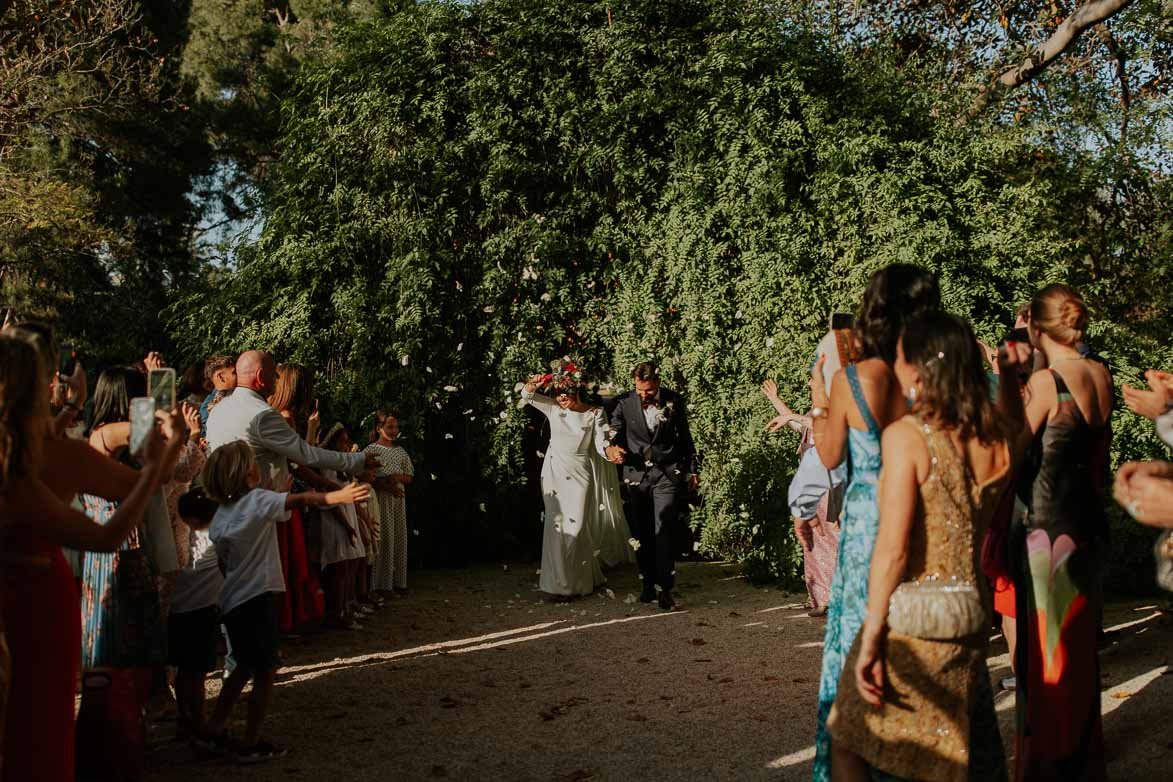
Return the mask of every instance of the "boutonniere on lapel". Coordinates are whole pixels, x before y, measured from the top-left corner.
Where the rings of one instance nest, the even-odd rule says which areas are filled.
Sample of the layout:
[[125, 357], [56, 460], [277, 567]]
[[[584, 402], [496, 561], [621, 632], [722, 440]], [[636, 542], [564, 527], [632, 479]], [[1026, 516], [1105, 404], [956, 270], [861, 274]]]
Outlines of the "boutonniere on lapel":
[[667, 421], [671, 419], [675, 411], [675, 401], [669, 401], [662, 407], [661, 418], [662, 421]]

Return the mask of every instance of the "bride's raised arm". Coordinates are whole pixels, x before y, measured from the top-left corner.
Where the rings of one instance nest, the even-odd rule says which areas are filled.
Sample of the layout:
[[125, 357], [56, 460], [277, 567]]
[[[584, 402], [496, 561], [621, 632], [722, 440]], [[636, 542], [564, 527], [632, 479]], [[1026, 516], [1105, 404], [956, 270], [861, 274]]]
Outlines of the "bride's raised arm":
[[539, 382], [543, 379], [543, 375], [534, 375], [527, 379], [521, 391], [521, 397], [523, 401], [533, 406], [544, 413], [547, 413], [557, 405], [554, 400], [536, 391]]

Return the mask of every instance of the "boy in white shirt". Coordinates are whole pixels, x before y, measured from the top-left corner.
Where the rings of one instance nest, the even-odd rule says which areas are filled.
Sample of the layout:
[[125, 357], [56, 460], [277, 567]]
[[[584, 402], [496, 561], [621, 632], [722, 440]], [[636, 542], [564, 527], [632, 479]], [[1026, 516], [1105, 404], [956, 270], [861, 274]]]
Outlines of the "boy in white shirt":
[[276, 594], [285, 591], [275, 525], [286, 520], [288, 510], [296, 507], [351, 504], [367, 500], [370, 489], [355, 483], [330, 493], [310, 492], [295, 494], [258, 488], [262, 477], [250, 446], [241, 440], [223, 445], [211, 454], [203, 472], [203, 487], [208, 497], [220, 504], [208, 533], [225, 578], [218, 602], [237, 666], [224, 684], [212, 717], [199, 739], [218, 749], [226, 748], [225, 726], [249, 679], [253, 684], [243, 742], [236, 752], [241, 763], [255, 763], [286, 755], [285, 751], [260, 738], [260, 730], [269, 702], [280, 661]]
[[169, 663], [177, 668], [175, 684], [178, 719], [177, 735], [182, 738], [184, 734], [198, 735], [203, 731], [206, 675], [214, 668], [220, 639], [220, 617], [217, 603], [223, 582], [215, 550], [209, 537], [208, 528], [217, 510], [217, 504], [206, 496], [202, 488], [195, 488], [178, 498], [178, 511], [181, 518], [190, 529], [189, 540], [191, 555], [186, 566], [179, 571], [172, 594], [167, 625]]

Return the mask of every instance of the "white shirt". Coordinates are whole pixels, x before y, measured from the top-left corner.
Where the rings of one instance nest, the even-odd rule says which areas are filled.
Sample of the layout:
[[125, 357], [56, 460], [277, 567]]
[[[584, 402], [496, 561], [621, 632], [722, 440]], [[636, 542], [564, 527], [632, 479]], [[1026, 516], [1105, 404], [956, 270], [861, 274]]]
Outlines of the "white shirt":
[[[642, 411], [644, 416], [648, 431], [654, 434], [663, 419], [663, 413], [661, 409], [662, 402], [658, 392], [653, 402], [643, 407]], [[639, 402], [643, 405], [642, 398]]]
[[262, 488], [284, 491], [288, 486], [290, 460], [304, 466], [333, 469], [339, 472], [355, 474], [363, 470], [366, 458], [362, 453], [349, 454], [313, 447], [306, 443], [267, 402], [259, 393], [252, 389], [238, 387], [232, 394], [226, 397], [212, 410], [207, 423], [208, 454], [225, 444], [244, 440], [252, 449], [260, 469]]
[[225, 579], [219, 569], [217, 554], [209, 535], [209, 530], [191, 530], [189, 534], [190, 555], [188, 564], [179, 571], [172, 595], [170, 613], [182, 613], [201, 609], [216, 605]]
[[245, 602], [264, 593], [285, 591], [275, 524], [286, 519], [285, 505], [287, 494], [257, 488], [249, 492], [234, 503], [220, 506], [209, 529], [209, 535], [218, 558], [225, 566], [225, 579], [218, 598], [222, 612], [226, 613]]

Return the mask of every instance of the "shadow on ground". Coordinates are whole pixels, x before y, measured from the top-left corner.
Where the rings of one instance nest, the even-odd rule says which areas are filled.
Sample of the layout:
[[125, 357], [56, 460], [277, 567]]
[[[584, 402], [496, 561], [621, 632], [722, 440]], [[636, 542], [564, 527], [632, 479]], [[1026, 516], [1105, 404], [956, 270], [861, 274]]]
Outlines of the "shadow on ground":
[[[240, 778], [252, 780], [407, 780], [448, 778], [465, 780], [810, 779], [823, 622], [806, 617], [801, 596], [747, 586], [734, 566], [717, 563], [680, 564], [680, 609], [669, 614], [633, 601], [640, 585], [633, 568], [610, 574], [610, 590], [563, 606], [541, 602], [532, 568], [426, 572], [414, 575], [412, 596], [393, 602], [358, 632], [309, 636], [288, 641], [266, 736], [293, 751], [287, 758], [247, 770]], [[1173, 751], [1173, 677], [1166, 675], [1173, 622], [1149, 603], [1111, 607], [1105, 623], [1120, 626], [1104, 654], [1106, 731], [1114, 779], [1159, 779]], [[238, 771], [223, 761], [195, 761], [185, 745], [162, 742], [149, 758], [150, 779], [178, 782]], [[1013, 698], [1008, 692], [998, 696], [1004, 733], [1012, 732]], [[995, 645], [990, 666], [996, 681], [1005, 675], [1005, 648]]]

